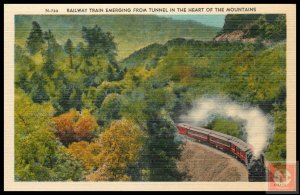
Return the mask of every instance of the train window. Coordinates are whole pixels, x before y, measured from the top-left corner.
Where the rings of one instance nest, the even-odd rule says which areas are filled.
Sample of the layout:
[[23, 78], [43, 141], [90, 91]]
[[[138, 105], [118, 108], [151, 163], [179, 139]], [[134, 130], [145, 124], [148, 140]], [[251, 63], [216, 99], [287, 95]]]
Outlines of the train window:
[[207, 136], [197, 132], [193, 131], [191, 131], [190, 129], [189, 134], [200, 137], [206, 139], [207, 139]]
[[211, 140], [215, 142], [219, 143], [228, 147], [230, 147], [230, 144], [227, 142], [223, 140], [218, 139], [211, 137]]

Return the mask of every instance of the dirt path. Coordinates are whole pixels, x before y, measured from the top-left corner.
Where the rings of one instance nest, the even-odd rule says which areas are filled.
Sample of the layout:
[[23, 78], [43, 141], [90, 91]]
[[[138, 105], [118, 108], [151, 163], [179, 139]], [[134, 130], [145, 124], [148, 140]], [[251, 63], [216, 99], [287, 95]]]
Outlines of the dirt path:
[[246, 167], [241, 163], [233, 157], [218, 150], [202, 144], [187, 140], [184, 147], [180, 161], [177, 162], [178, 169], [186, 175], [186, 181], [248, 181], [248, 175]]

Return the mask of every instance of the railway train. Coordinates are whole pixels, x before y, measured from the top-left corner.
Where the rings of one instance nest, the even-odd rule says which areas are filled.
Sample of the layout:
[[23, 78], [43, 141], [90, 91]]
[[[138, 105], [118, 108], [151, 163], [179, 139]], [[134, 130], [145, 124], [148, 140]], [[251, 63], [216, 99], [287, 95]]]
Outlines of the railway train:
[[239, 139], [235, 137], [211, 130], [200, 127], [194, 127], [184, 123], [180, 123], [176, 125], [179, 134], [186, 136], [195, 140], [199, 142], [204, 143], [210, 146], [215, 147], [223, 151], [232, 155], [242, 162], [246, 166], [248, 170], [248, 175], [249, 181], [266, 181], [266, 171], [264, 157], [261, 153], [260, 157], [256, 158], [254, 156], [250, 145]]

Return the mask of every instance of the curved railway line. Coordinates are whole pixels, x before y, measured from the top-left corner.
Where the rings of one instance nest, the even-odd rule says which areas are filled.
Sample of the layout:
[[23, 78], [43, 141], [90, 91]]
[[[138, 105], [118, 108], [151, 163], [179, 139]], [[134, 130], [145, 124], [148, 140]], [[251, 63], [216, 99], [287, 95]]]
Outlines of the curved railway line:
[[266, 181], [266, 171], [264, 159], [263, 154], [258, 157], [254, 157], [253, 152], [251, 146], [238, 138], [228, 135], [212, 130], [207, 129], [200, 127], [195, 127], [188, 124], [182, 123], [177, 124], [178, 133], [181, 135], [212, 147], [214, 147], [225, 153], [227, 153], [235, 157], [247, 167], [248, 173], [248, 177], [249, 181]]

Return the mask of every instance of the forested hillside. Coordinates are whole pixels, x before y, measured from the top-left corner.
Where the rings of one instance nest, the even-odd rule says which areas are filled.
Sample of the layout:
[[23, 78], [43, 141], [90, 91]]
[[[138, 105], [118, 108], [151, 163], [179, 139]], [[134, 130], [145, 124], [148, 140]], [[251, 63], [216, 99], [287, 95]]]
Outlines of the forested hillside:
[[28, 34], [31, 28], [31, 21], [37, 21], [42, 26], [44, 30], [50, 29], [55, 36], [57, 40], [61, 45], [69, 38], [72, 40], [75, 46], [79, 43], [83, 41], [81, 31], [82, 25], [90, 28], [96, 25], [100, 26], [105, 31], [111, 32], [115, 38], [114, 40], [118, 47], [118, 52], [117, 59], [123, 59], [135, 51], [153, 43], [164, 43], [170, 39], [182, 37], [195, 39], [198, 40], [211, 40], [221, 29], [216, 27], [203, 25], [203, 24], [193, 21], [186, 21], [174, 20], [169, 18], [152, 15], [127, 15], [126, 17], [114, 15], [105, 16], [101, 15], [77, 16], [76, 17], [70, 16], [37, 16], [19, 16], [15, 18], [16, 36], [16, 43], [20, 45], [24, 45]]
[[[285, 140], [286, 128], [285, 120], [286, 110], [286, 97], [285, 74], [286, 66], [286, 43], [275, 44], [271, 47], [260, 43], [254, 43], [203, 41], [181, 38], [169, 40], [164, 44], [154, 43], [134, 53], [119, 63], [117, 59], [118, 52], [117, 35], [107, 31], [100, 26], [78, 26], [81, 41], [76, 45], [72, 37], [65, 38], [70, 34], [66, 33], [62, 39], [59, 34], [54, 34], [51, 29], [44, 29], [37, 21], [32, 21], [31, 29], [24, 40], [15, 45], [15, 179], [23, 181], [63, 181], [67, 180], [108, 181], [181, 181], [183, 175], [175, 168], [181, 152], [180, 143], [176, 137], [175, 123], [179, 121], [179, 116], [190, 108], [194, 100], [203, 96], [226, 96], [238, 102], [259, 106], [264, 112], [274, 117], [275, 133], [266, 152], [268, 160], [284, 160], [286, 156]], [[217, 118], [210, 124], [210, 128], [240, 137], [240, 125], [223, 118]], [[65, 39], [63, 44], [58, 41]]]
[[[126, 76], [130, 74], [138, 81], [155, 81], [155, 85], [172, 89], [175, 96], [170, 96], [169, 101], [175, 103], [170, 113], [172, 118], [177, 122], [179, 121], [178, 116], [186, 112], [190, 107], [195, 99], [204, 96], [225, 96], [241, 103], [249, 103], [253, 106], [259, 106], [266, 114], [270, 114], [274, 119], [275, 127], [275, 132], [272, 143], [267, 150], [267, 160], [284, 160], [286, 154], [285, 145], [286, 122], [285, 124], [286, 111], [285, 58], [286, 44], [280, 44], [270, 47], [265, 46], [259, 43], [256, 44], [236, 42], [232, 43], [228, 42], [205, 42], [181, 39], [174, 39], [163, 45], [154, 44], [133, 54], [122, 62], [122, 66], [128, 67]], [[228, 121], [228, 119], [218, 117], [207, 127], [238, 137], [242, 136], [240, 125], [233, 121]]]
[[172, 93], [169, 89], [156, 87], [150, 82], [145, 82], [142, 87], [138, 87], [137, 81], [125, 69], [121, 69], [116, 61], [117, 48], [112, 36], [97, 26], [91, 28], [83, 27], [82, 32], [83, 42], [76, 48], [70, 38], [63, 45], [59, 45], [51, 30], [43, 31], [39, 24], [34, 21], [24, 47], [16, 46], [15, 71], [15, 117], [16, 125], [15, 134], [16, 176], [16, 180], [86, 180], [97, 181], [142, 180], [149, 181], [181, 180], [176, 168], [176, 159], [180, 157], [179, 143], [174, 142], [176, 128], [168, 112], [173, 107], [168, 98]]

